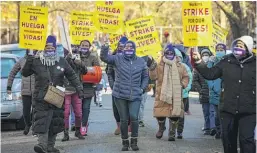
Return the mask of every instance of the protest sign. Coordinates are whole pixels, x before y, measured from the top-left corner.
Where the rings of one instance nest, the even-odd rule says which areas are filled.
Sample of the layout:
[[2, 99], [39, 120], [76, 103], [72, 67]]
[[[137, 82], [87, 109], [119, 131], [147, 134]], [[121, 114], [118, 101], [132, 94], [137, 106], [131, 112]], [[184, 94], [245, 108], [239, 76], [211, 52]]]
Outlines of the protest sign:
[[184, 46], [209, 46], [213, 43], [212, 36], [212, 12], [211, 1], [201, 2], [196, 1], [193, 1], [189, 2], [182, 2], [182, 14], [183, 28]]
[[25, 6], [21, 6], [20, 9], [20, 14], [19, 33], [19, 39], [20, 37], [19, 46], [20, 48], [31, 49], [44, 50], [45, 45], [47, 36], [48, 18], [48, 8], [44, 7]]
[[119, 40], [124, 36], [126, 36], [126, 35], [125, 31], [123, 34], [110, 34], [109, 36], [109, 40], [110, 46], [113, 51], [117, 48]]
[[96, 28], [100, 31], [104, 33], [118, 34], [122, 34], [124, 25], [123, 18], [124, 20], [124, 2], [114, 1], [96, 1], [95, 4], [94, 21], [93, 23]]
[[67, 24], [61, 16], [57, 16], [57, 22], [59, 29], [61, 38], [61, 42], [63, 46], [63, 48], [67, 49], [68, 51], [72, 53], [71, 44], [71, 42], [68, 31], [68, 26]]
[[70, 35], [72, 40], [72, 44], [74, 44], [78, 45], [83, 40], [89, 40], [91, 43], [94, 39], [95, 35], [95, 29], [93, 25], [93, 14], [92, 12], [76, 11], [72, 11], [71, 14], [70, 31]]
[[213, 43], [210, 47], [210, 49], [214, 54], [215, 52], [215, 46], [219, 43], [227, 44], [226, 43], [226, 37], [228, 33], [229, 32], [218, 25], [219, 24], [214, 23], [213, 26], [213, 30], [212, 35], [213, 39]]
[[137, 50], [136, 52], [138, 56], [142, 56], [149, 55], [154, 56], [152, 57], [157, 58], [158, 54], [159, 51], [163, 49], [162, 48], [159, 39], [158, 32], [156, 31], [154, 21], [152, 16], [147, 16], [149, 17], [138, 18], [140, 19], [131, 20], [126, 22], [126, 29], [128, 34], [129, 40], [131, 40], [135, 42], [136, 44]]

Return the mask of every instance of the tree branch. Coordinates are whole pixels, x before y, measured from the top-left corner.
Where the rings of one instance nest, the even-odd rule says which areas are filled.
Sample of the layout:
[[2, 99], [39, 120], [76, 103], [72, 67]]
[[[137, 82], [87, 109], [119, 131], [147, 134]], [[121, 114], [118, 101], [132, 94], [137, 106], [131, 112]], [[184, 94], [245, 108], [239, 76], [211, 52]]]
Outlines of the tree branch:
[[160, 9], [160, 8], [165, 2], [166, 1], [162, 1], [158, 4], [157, 5], [156, 13], [158, 13]]
[[232, 10], [229, 9], [224, 2], [219, 1], [215, 1], [215, 3], [219, 6], [217, 7], [221, 8], [222, 11], [226, 14], [228, 18], [232, 19], [234, 22], [239, 23], [240, 22], [240, 18], [234, 13], [233, 14]]
[[55, 9], [47, 12], [49, 13], [49, 14], [57, 11], [64, 12], [69, 14], [70, 12], [63, 9]]

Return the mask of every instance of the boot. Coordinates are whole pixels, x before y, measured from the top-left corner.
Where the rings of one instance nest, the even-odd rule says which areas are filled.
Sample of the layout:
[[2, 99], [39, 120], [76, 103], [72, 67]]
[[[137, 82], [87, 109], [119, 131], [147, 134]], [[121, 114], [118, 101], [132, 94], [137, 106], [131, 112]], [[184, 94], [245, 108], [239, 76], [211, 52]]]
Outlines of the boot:
[[175, 137], [176, 133], [177, 122], [170, 119], [169, 120], [169, 124], [170, 122], [169, 129], [169, 133], [168, 138], [169, 136], [168, 141], [175, 141]]
[[121, 131], [120, 130], [120, 124], [121, 123], [117, 122], [117, 128], [114, 133], [115, 135], [119, 135]]
[[69, 141], [69, 134], [68, 130], [70, 129], [65, 129], [64, 132], [64, 136], [62, 140], [62, 142], [67, 141]]
[[80, 132], [80, 127], [76, 127], [75, 130], [75, 137], [77, 137], [79, 139], [84, 140], [86, 138], [82, 136]]
[[139, 139], [135, 138], [131, 138], [131, 147], [133, 151], [138, 151], [139, 149], [138, 145], [137, 144], [138, 141], [137, 140]]
[[156, 138], [161, 139], [165, 130], [166, 130], [165, 124], [165, 120], [163, 121], [159, 121], [158, 119], [159, 128], [158, 132], [156, 134]]
[[47, 153], [47, 151], [43, 145], [39, 144], [38, 144], [34, 146], [34, 151], [37, 153]]
[[123, 144], [122, 151], [128, 151], [129, 145], [129, 140], [128, 139], [124, 139], [123, 141], [122, 139], [122, 146]]
[[60, 153], [60, 152], [57, 148], [53, 147], [48, 147], [47, 152], [50, 153]]
[[26, 135], [29, 133], [30, 129], [31, 126], [25, 126], [25, 128], [23, 134]]
[[75, 131], [75, 126], [73, 124], [71, 127], [71, 131]]

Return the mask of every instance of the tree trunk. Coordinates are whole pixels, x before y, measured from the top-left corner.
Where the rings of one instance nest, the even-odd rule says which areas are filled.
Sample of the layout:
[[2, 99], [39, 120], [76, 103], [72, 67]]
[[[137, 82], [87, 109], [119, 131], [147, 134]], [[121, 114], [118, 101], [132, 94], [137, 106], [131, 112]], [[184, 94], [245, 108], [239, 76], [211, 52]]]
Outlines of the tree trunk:
[[20, 21], [20, 1], [19, 1], [15, 4], [17, 4], [17, 11], [18, 9], [17, 13], [17, 17], [18, 17], [17, 22], [18, 26], [17, 24], [18, 27], [17, 34], [18, 38], [17, 36], [17, 41], [19, 44], [19, 40], [20, 34], [19, 36], [20, 28], [19, 29]]

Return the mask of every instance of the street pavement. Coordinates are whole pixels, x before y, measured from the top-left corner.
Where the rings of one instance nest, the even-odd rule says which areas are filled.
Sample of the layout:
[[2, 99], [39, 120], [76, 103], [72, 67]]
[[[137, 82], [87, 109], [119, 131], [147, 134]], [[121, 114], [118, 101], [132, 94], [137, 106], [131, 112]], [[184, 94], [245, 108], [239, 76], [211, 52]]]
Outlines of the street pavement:
[[[155, 134], [158, 128], [156, 120], [153, 116], [153, 112], [154, 98], [151, 97], [151, 93], [149, 92], [145, 110], [145, 120], [146, 126], [139, 129], [139, 146], [140, 150], [139, 153], [189, 153], [222, 153], [222, 145], [221, 140], [215, 140], [214, 137], [208, 136], [204, 136], [201, 130], [203, 123], [203, 118], [201, 106], [198, 102], [198, 95], [194, 93], [190, 93], [190, 110], [193, 115], [185, 115], [185, 127], [182, 140], [177, 140], [174, 142], [167, 141], [168, 137], [167, 129], [162, 139], [156, 139]], [[56, 146], [63, 153], [119, 153], [122, 147], [120, 136], [116, 136], [113, 134], [116, 127], [116, 124], [113, 116], [111, 98], [110, 92], [103, 95], [103, 108], [96, 107], [92, 101], [89, 125], [89, 132], [85, 140], [77, 140], [74, 136], [74, 132], [70, 132], [70, 141], [65, 142], [61, 142], [63, 135], [63, 133], [58, 134]], [[30, 131], [27, 137], [23, 135], [23, 131], [1, 131], [1, 149], [2, 153], [34, 153], [33, 147], [37, 142], [37, 138], [32, 136]], [[166, 125], [168, 129], [168, 121]]]

